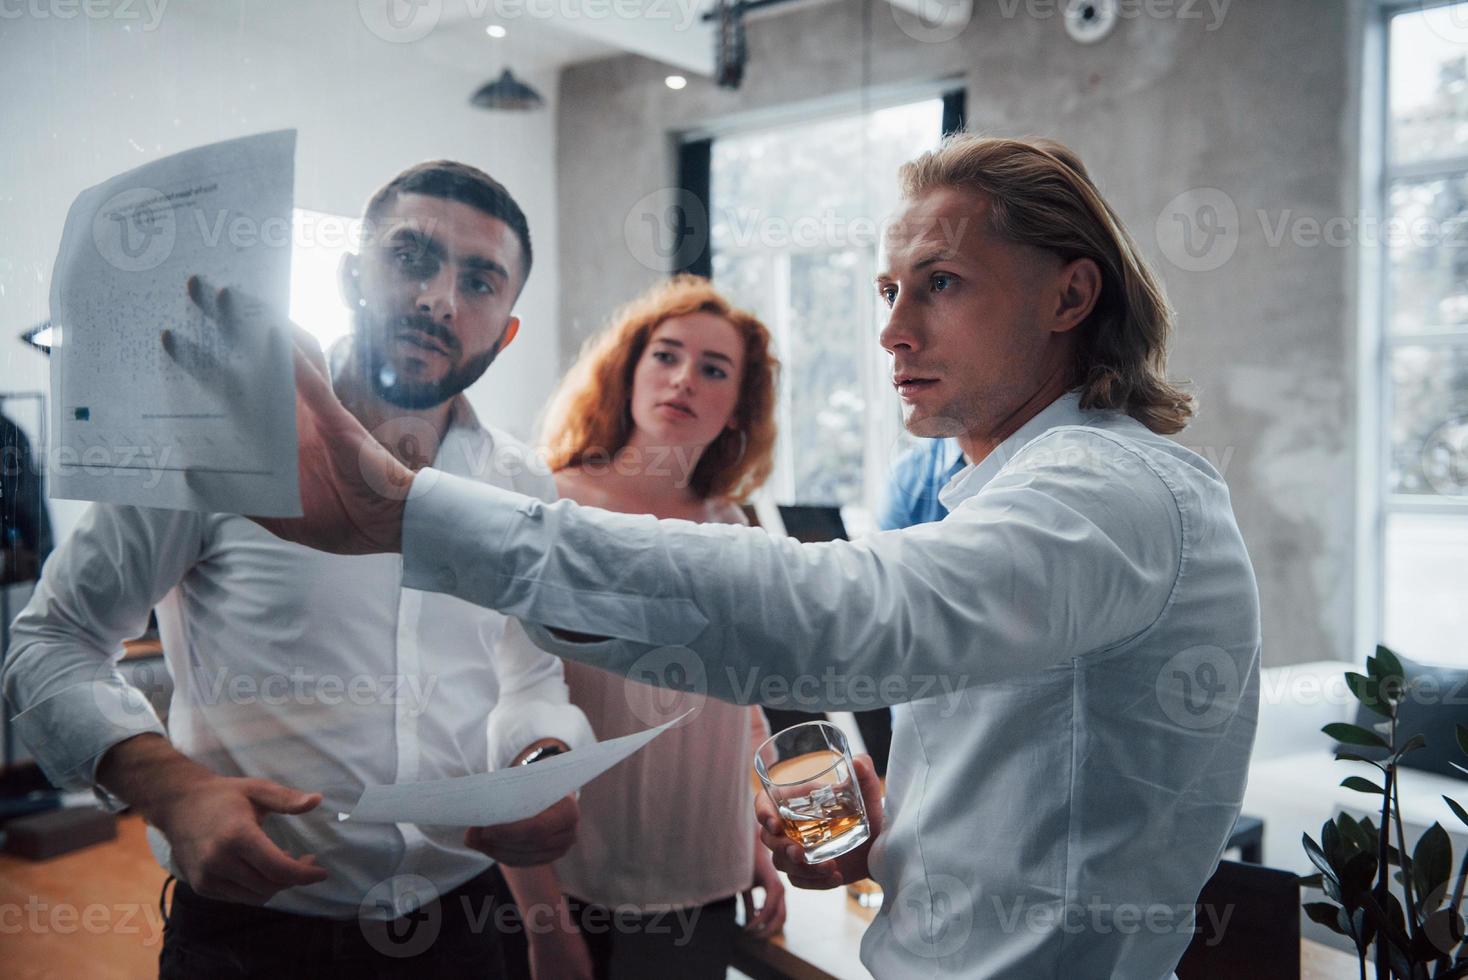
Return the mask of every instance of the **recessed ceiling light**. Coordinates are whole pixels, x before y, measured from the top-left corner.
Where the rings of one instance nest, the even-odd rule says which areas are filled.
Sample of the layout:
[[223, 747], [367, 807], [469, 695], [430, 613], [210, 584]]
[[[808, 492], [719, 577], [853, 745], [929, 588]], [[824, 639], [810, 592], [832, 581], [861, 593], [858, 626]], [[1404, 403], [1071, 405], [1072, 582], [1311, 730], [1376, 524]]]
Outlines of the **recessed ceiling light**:
[[670, 75], [665, 78], [665, 83], [668, 88], [676, 91], [684, 89], [687, 84], [687, 80], [684, 76], [678, 75]]
[[505, 27], [497, 24], [491, 24], [486, 27], [485, 31], [488, 36], [498, 39], [506, 37], [507, 31]]

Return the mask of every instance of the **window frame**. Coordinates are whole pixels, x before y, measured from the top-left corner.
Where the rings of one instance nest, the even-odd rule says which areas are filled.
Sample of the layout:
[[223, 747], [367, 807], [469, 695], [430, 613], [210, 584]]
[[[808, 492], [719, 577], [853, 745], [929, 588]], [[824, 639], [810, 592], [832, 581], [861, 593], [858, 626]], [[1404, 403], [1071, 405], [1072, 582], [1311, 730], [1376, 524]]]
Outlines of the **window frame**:
[[[1376, 644], [1385, 641], [1387, 583], [1387, 524], [1397, 514], [1452, 515], [1468, 522], [1468, 498], [1393, 493], [1389, 486], [1392, 464], [1391, 426], [1394, 388], [1391, 375], [1395, 351], [1404, 347], [1435, 347], [1468, 349], [1468, 330], [1399, 334], [1391, 331], [1390, 251], [1385, 245], [1360, 248], [1357, 378], [1359, 391], [1357, 437], [1358, 479], [1355, 647], [1358, 661], [1374, 651]], [[1391, 146], [1391, 23], [1396, 16], [1464, 2], [1454, 0], [1376, 0], [1364, 26], [1361, 86], [1360, 204], [1362, 213], [1378, 215], [1383, 221], [1390, 215], [1392, 186], [1401, 181], [1468, 176], [1468, 153], [1404, 163], [1394, 161]]]
[[[674, 272], [687, 271], [713, 277], [712, 214], [717, 202], [712, 200], [712, 145], [717, 139], [770, 130], [809, 121], [823, 121], [844, 116], [865, 115], [896, 107], [931, 101], [941, 102], [940, 138], [964, 128], [967, 105], [966, 79], [950, 77], [935, 81], [869, 90], [779, 108], [739, 114], [676, 135], [678, 188], [693, 194], [704, 208], [703, 245], [696, 259]], [[874, 357], [863, 357], [861, 364], [861, 390], [869, 411], [865, 422], [861, 496], [842, 506], [862, 508], [875, 521], [886, 491], [885, 472], [877, 462], [898, 440], [902, 426], [895, 410], [884, 415], [879, 411], [887, 392], [884, 372], [877, 370]], [[777, 443], [775, 465], [769, 481], [756, 497], [768, 497], [779, 503], [830, 503], [798, 500], [794, 491], [794, 457], [799, 448], [786, 434], [792, 432], [790, 399], [783, 383], [777, 402], [777, 422], [782, 436]], [[798, 252], [819, 250], [795, 247], [767, 253], [771, 279], [788, 296], [791, 257]], [[790, 336], [790, 324], [785, 322], [786, 308], [780, 307], [768, 325], [778, 344]], [[878, 312], [870, 291], [863, 297], [860, 314], [866, 322], [876, 323]], [[874, 257], [862, 257], [866, 282], [875, 275]]]

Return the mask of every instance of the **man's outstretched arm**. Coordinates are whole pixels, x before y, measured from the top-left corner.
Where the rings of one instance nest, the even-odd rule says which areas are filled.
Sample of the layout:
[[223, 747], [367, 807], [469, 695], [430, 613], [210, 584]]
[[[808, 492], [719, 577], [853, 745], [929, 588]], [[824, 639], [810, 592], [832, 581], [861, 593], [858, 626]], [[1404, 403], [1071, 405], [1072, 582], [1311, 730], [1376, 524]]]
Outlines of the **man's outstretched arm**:
[[[846, 701], [859, 684], [868, 703], [896, 703], [941, 692], [923, 684], [957, 687], [1036, 670], [1120, 641], [1145, 629], [1159, 615], [1178, 573], [1182, 531], [1176, 504], [1162, 479], [1134, 451], [1101, 434], [1072, 430], [1035, 440], [1073, 439], [1080, 444], [1016, 457], [1005, 472], [941, 523], [876, 535], [863, 541], [804, 545], [747, 528], [664, 521], [539, 500], [430, 470], [412, 473], [395, 460], [336, 400], [315, 340], [297, 329], [296, 382], [303, 518], [259, 522], [282, 537], [335, 553], [404, 552], [406, 585], [450, 594], [521, 618], [538, 644], [559, 654], [628, 676], [648, 653], [688, 662], [632, 679], [676, 686], [689, 683], [688, 670], [701, 671], [709, 693], [724, 700], [819, 707]], [[271, 329], [257, 306], [205, 290], [203, 308], [233, 329]], [[541, 627], [612, 638], [602, 643], [565, 643]]]

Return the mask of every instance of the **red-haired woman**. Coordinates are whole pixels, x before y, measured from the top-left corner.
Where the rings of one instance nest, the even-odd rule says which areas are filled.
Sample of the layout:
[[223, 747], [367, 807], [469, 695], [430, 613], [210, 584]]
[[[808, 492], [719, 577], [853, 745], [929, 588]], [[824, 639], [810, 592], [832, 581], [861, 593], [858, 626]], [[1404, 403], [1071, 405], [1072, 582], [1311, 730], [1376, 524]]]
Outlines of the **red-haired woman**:
[[[601, 740], [632, 733], [693, 708], [697, 714], [582, 789], [577, 845], [554, 868], [577, 916], [598, 978], [724, 978], [737, 935], [736, 898], [744, 897], [747, 928], [765, 936], [779, 931], [784, 921], [784, 893], [766, 848], [756, 846], [751, 779], [752, 753], [767, 732], [762, 712], [682, 692], [671, 703], [670, 692], [569, 661], [564, 667], [572, 701], [584, 710]], [[774, 414], [778, 365], [766, 327], [750, 314], [735, 309], [702, 278], [680, 275], [649, 290], [616, 314], [610, 326], [590, 341], [550, 404], [542, 430], [561, 496], [603, 509], [704, 522], [745, 523], [740, 505], [770, 473], [776, 434]], [[753, 887], [766, 890], [762, 908], [753, 908]], [[567, 934], [557, 930], [550, 942], [567, 942]]]

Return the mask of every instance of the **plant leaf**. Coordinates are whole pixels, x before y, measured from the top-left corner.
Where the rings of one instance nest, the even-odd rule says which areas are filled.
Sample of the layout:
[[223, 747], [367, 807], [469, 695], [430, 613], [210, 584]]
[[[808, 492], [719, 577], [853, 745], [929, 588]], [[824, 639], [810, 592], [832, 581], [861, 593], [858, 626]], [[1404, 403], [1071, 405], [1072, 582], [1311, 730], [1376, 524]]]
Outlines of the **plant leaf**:
[[1412, 861], [1412, 872], [1423, 910], [1429, 912], [1441, 905], [1446, 896], [1440, 893], [1451, 874], [1452, 847], [1449, 836], [1442, 826], [1435, 822], [1419, 839], [1414, 851]]
[[1326, 880], [1339, 884], [1339, 878], [1337, 873], [1321, 848], [1308, 834], [1302, 834], [1302, 844], [1310, 860], [1320, 871]]
[[1355, 850], [1375, 854], [1377, 847], [1377, 841], [1374, 835], [1370, 834], [1362, 825], [1343, 812], [1337, 816], [1336, 824], [1345, 838], [1352, 842]]
[[1344, 677], [1351, 692], [1363, 706], [1377, 714], [1389, 718], [1393, 716], [1392, 707], [1383, 700], [1379, 680], [1354, 672], [1347, 672]]
[[1384, 774], [1385, 766], [1379, 759], [1369, 758], [1350, 751], [1337, 751], [1335, 757], [1336, 761], [1348, 761], [1368, 763], [1374, 766]]
[[1333, 903], [1327, 902], [1312, 902], [1303, 904], [1304, 911], [1311, 920], [1341, 935], [1350, 935], [1347, 931], [1341, 927], [1338, 918], [1341, 909]]
[[1355, 895], [1369, 890], [1377, 878], [1378, 864], [1376, 855], [1365, 852], [1358, 852], [1347, 860], [1339, 875], [1342, 897], [1349, 902]]
[[1468, 826], [1468, 812], [1459, 804], [1453, 799], [1443, 796], [1443, 799], [1461, 822]]
[[1395, 757], [1399, 759], [1410, 752], [1420, 749], [1426, 746], [1427, 742], [1426, 738], [1423, 734], [1418, 734], [1413, 736], [1395, 753]]
[[1323, 733], [1342, 743], [1356, 745], [1388, 749], [1389, 745], [1381, 736], [1370, 730], [1353, 724], [1338, 722], [1325, 725], [1322, 729]]
[[1456, 734], [1458, 745], [1463, 752], [1468, 753], [1468, 726], [1459, 723], [1456, 727]]
[[1378, 671], [1374, 674], [1379, 680], [1394, 677], [1405, 679], [1405, 671], [1397, 655], [1384, 645], [1377, 645], [1376, 650], [1375, 665]]
[[1383, 789], [1364, 777], [1358, 776], [1348, 776], [1339, 783], [1343, 787], [1366, 793], [1381, 795], [1385, 793]]
[[1355, 935], [1355, 939], [1358, 950], [1364, 951], [1370, 944], [1377, 933], [1374, 923], [1369, 919], [1365, 908], [1358, 908], [1350, 917], [1349, 925], [1353, 927]]
[[1419, 943], [1423, 953], [1434, 958], [1450, 954], [1462, 939], [1462, 919], [1449, 908], [1440, 908], [1424, 915], [1423, 927], [1419, 936]]
[[1322, 835], [1319, 842], [1321, 850], [1328, 860], [1332, 867], [1338, 870], [1344, 866], [1348, 849], [1345, 845], [1342, 833], [1338, 825], [1333, 822], [1328, 822], [1322, 825], [1321, 831]]

